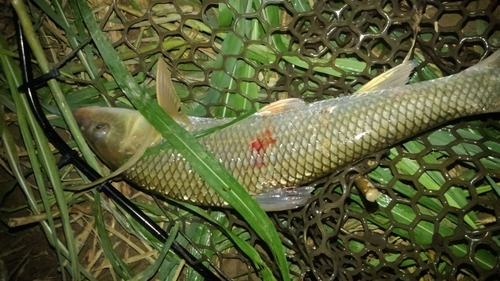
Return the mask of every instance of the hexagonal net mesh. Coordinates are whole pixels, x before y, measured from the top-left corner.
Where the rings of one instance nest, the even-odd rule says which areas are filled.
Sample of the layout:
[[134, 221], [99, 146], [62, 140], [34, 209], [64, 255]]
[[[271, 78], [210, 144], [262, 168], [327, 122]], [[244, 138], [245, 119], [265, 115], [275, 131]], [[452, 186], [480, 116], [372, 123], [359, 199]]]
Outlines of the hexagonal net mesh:
[[[476, 63], [500, 46], [500, 4], [496, 1], [342, 1], [250, 1], [187, 1], [151, 1], [130, 6], [123, 4], [95, 5], [94, 9], [103, 29], [135, 77], [147, 86], [154, 76], [154, 66], [159, 56], [165, 56], [171, 66], [175, 87], [183, 102], [183, 110], [190, 115], [224, 117], [237, 115], [275, 100], [297, 96], [309, 102], [350, 94], [379, 73], [400, 63], [410, 51], [414, 34], [418, 32], [414, 57], [418, 64], [413, 80], [426, 79], [458, 72]], [[270, 214], [281, 234], [294, 275], [308, 280], [437, 279], [471, 279], [494, 280], [500, 271], [499, 189], [497, 183], [500, 179], [500, 120], [495, 114], [455, 122], [354, 164], [319, 182], [313, 199], [304, 207], [289, 211]], [[212, 240], [197, 247], [212, 251], [228, 276], [246, 279], [258, 279], [250, 260], [236, 249], [221, 251], [217, 240]], [[246, 224], [230, 210], [224, 210], [229, 228], [249, 231], [248, 242], [259, 248], [273, 270], [278, 272], [265, 253], [263, 244]], [[101, 97], [90, 103], [101, 103], [104, 99], [111, 104], [123, 102], [125, 96], [116, 90], [102, 90], [96, 81], [108, 74], [104, 67], [97, 78], [85, 80], [100, 90]], [[382, 193], [376, 203], [366, 201], [360, 192], [360, 179], [367, 179]], [[69, 65], [62, 69], [73, 74], [83, 70], [78, 65]], [[226, 270], [235, 264], [241, 269], [237, 275]], [[193, 217], [190, 223], [204, 221]], [[218, 228], [207, 226], [215, 233]]]

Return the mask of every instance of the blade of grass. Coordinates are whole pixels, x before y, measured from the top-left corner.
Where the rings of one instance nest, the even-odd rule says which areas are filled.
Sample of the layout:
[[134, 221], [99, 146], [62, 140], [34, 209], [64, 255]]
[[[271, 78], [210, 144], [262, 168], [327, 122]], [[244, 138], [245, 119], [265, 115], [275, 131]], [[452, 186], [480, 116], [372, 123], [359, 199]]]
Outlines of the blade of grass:
[[255, 248], [250, 245], [243, 240], [238, 236], [234, 234], [231, 230], [222, 225], [219, 221], [213, 218], [205, 211], [199, 207], [181, 202], [177, 203], [192, 211], [214, 225], [218, 226], [222, 230], [224, 231], [225, 235], [229, 237], [254, 263], [255, 268], [261, 268], [260, 272], [265, 280], [269, 280], [273, 278], [272, 272], [267, 266], [255, 249]]
[[[36, 215], [42, 215], [34, 195], [29, 184], [22, 174], [20, 162], [16, 154], [16, 148], [10, 132], [6, 128], [3, 118], [0, 118], [0, 136], [6, 152], [6, 157], [13, 172], [28, 201], [31, 211]], [[56, 248], [56, 253], [61, 267], [65, 264], [67, 269], [70, 270], [71, 263], [66, 263], [65, 261], [70, 258], [70, 253], [63, 243], [57, 238], [57, 230], [54, 224], [53, 218], [51, 216], [47, 216], [47, 221], [42, 221], [41, 224], [43, 230], [50, 244]], [[37, 165], [36, 154], [34, 148], [28, 146], [27, 149], [33, 166]], [[42, 174], [39, 166], [33, 170], [35, 170], [35, 176], [40, 186], [44, 182], [44, 178]], [[77, 263], [80, 272], [89, 280], [96, 280], [92, 275], [79, 264]], [[18, 121], [23, 132], [28, 130], [26, 122], [22, 116]], [[30, 134], [25, 132], [22, 136], [26, 144], [26, 140], [31, 140]], [[3, 115], [2, 107], [0, 105], [0, 115]]]
[[[263, 64], [271, 64], [276, 61], [277, 55], [270, 47], [260, 44], [249, 44], [244, 54], [247, 58]], [[280, 56], [283, 60], [295, 66], [308, 69], [311, 64], [321, 65], [331, 64], [329, 59], [303, 57], [299, 57], [292, 53], [289, 52], [284, 55]], [[334, 66], [347, 72], [353, 72], [358, 73], [363, 71], [366, 67], [366, 62], [356, 60], [347, 58], [335, 58]], [[315, 66], [313, 70], [320, 73], [338, 77], [343, 74], [330, 67]], [[310, 63], [306, 62], [310, 60]]]
[[[249, 102], [257, 99], [260, 88], [255, 82], [246, 82], [255, 75], [255, 68], [243, 60], [239, 59], [225, 57], [226, 54], [235, 54], [242, 58], [244, 57], [243, 50], [243, 42], [241, 36], [250, 41], [256, 41], [263, 37], [265, 30], [271, 28], [279, 26], [279, 10], [277, 6], [270, 5], [261, 10], [264, 18], [269, 24], [263, 24], [255, 19], [251, 20], [242, 17], [233, 25], [234, 31], [228, 32], [221, 47], [221, 51], [217, 56], [215, 67], [221, 67], [224, 61], [225, 71], [216, 71], [216, 76], [212, 76], [211, 82], [216, 88], [211, 91], [215, 92], [220, 89], [240, 90], [235, 92], [229, 92], [222, 95], [221, 99], [225, 106], [217, 108], [214, 115], [217, 117], [233, 117], [238, 115], [234, 110], [243, 111], [249, 110], [252, 106], [258, 109], [259, 103], [253, 105]], [[252, 1], [229, 1], [230, 6], [234, 8], [238, 14], [246, 14], [253, 13], [258, 9], [261, 4], [259, 1], [253, 1], [255, 9], [252, 6]], [[236, 17], [224, 4], [220, 4], [218, 8], [224, 12], [219, 19], [226, 24], [230, 23], [228, 19], [232, 19]], [[282, 40], [281, 35], [271, 35], [272, 44], [280, 51], [286, 51], [286, 46]], [[231, 65], [227, 65], [228, 60], [231, 60]], [[236, 81], [239, 79], [243, 81]]]
[[[212, 233], [208, 227], [202, 223], [192, 222], [189, 226], [186, 232], [186, 235], [194, 244], [202, 246], [201, 253], [210, 259], [214, 256], [214, 251], [207, 248], [207, 246], [209, 247], [212, 239], [219, 237], [222, 234], [219, 232]], [[188, 268], [186, 274], [186, 280], [193, 281], [201, 281], [205, 279], [192, 268]], [[214, 212], [210, 214], [215, 220], [226, 218], [219, 212]], [[193, 247], [190, 252], [195, 256], [200, 255], [197, 249]]]
[[[232, 82], [234, 81], [236, 85], [230, 84], [229, 89], [239, 89], [241, 93], [226, 93], [223, 97], [223, 102], [225, 106], [216, 111], [215, 116], [222, 117], [233, 117], [237, 114], [233, 111], [228, 111], [228, 106], [234, 109], [239, 110], [247, 111], [253, 107], [249, 100], [255, 100], [258, 98], [259, 86], [254, 82], [248, 82], [244, 79], [251, 79], [255, 73], [255, 69], [243, 60], [236, 60], [235, 69], [229, 72], [237, 79], [241, 79], [244, 81], [235, 81], [232, 77], [228, 77]], [[247, 37], [251, 40], [255, 40], [259, 37], [258, 33], [259, 29], [259, 25], [257, 20], [253, 20], [250, 22], [240, 18], [240, 23], [236, 28], [236, 32], [239, 34], [248, 34]], [[236, 54], [237, 50], [232, 50], [220, 49], [223, 54], [227, 52]], [[231, 45], [224, 45], [230, 48], [232, 48]], [[258, 103], [254, 106], [258, 109]], [[242, 20], [245, 23], [241, 24]], [[239, 50], [242, 57], [241, 51], [243, 50]], [[248, 11], [248, 7], [245, 9]]]
[[179, 225], [177, 223], [169, 232], [170, 236], [164, 244], [155, 262], [146, 269], [139, 274], [134, 277], [129, 281], [141, 281], [152, 280], [154, 276], [158, 271], [161, 265], [166, 262], [166, 256], [169, 251], [170, 247], [178, 233], [179, 229]]
[[[17, 92], [17, 88], [21, 85], [21, 72], [11, 59], [5, 56], [0, 56], [3, 70], [8, 70], [7, 75], [12, 96], [17, 109], [18, 121], [21, 131], [24, 143], [27, 150], [43, 203], [45, 207], [45, 213], [50, 214], [51, 200], [46, 196], [47, 192], [45, 186], [45, 177], [42, 173], [41, 167], [43, 167], [53, 187], [60, 189], [55, 192], [60, 212], [66, 212], [60, 216], [63, 224], [63, 228], [68, 248], [65, 247], [57, 237], [57, 232], [52, 217], [49, 215], [46, 222], [42, 222], [42, 226], [50, 243], [55, 247], [61, 267], [64, 265], [66, 260], [62, 259], [61, 254], [65, 256], [68, 261], [68, 269], [75, 280], [79, 280], [81, 272], [88, 278], [93, 279], [87, 271], [82, 269], [79, 263], [73, 235], [69, 220], [69, 214], [66, 204], [66, 199], [61, 186], [54, 160], [46, 139], [44, 138], [43, 133], [30, 110], [26, 97], [21, 95]], [[16, 164], [13, 149], [10, 155], [9, 160], [11, 167], [27, 198], [32, 211], [36, 214], [40, 214], [35, 197], [21, 172], [19, 163]], [[0, 48], [6, 48], [7, 44], [3, 37], [0, 34]], [[34, 138], [38, 151], [35, 151], [33, 143]], [[2, 129], [2, 135], [8, 134], [8, 131]], [[8, 142], [8, 140], [3, 142], [5, 146]], [[42, 162], [40, 166], [39, 159]]]
[[[24, 191], [32, 210], [36, 214], [40, 214], [38, 203], [27, 182], [21, 170], [21, 167], [14, 140], [12, 136], [8, 130], [3, 117], [3, 106], [0, 105], [0, 114], [2, 118], [0, 118], [0, 134], [7, 158], [13, 172], [16, 178], [16, 183], [20, 184]], [[18, 111], [18, 122], [26, 148], [32, 164], [37, 164], [38, 160], [35, 155], [36, 155], [26, 120], [25, 115], [21, 106], [20, 97], [15, 98], [20, 108]], [[57, 232], [51, 212], [50, 203], [45, 194], [39, 193], [46, 196], [42, 196], [43, 208], [47, 216], [47, 226], [51, 231], [45, 233], [50, 234], [50, 237], [46, 237], [53, 242], [58, 241]], [[39, 184], [38, 187], [41, 191], [45, 189], [45, 184], [43, 176], [39, 166], [34, 167], [35, 178]], [[62, 266], [66, 259], [62, 255], [60, 249], [56, 247], [55, 250], [62, 271]], [[16, 89], [14, 79], [16, 79], [11, 77], [15, 75], [13, 73], [7, 76], [11, 86], [10, 90]], [[5, 56], [0, 59], [2, 62], [2, 67], [6, 66]]]
[[496, 182], [489, 176], [486, 176], [487, 181], [488, 181], [495, 191], [498, 197], [500, 197], [500, 188]]
[[[193, 134], [193, 138], [196, 139], [206, 136], [238, 122], [252, 115], [257, 111], [254, 110], [249, 110], [249, 111], [241, 115], [222, 125], [212, 127]], [[143, 156], [146, 156], [153, 155], [162, 151], [166, 151], [172, 148], [171, 144], [167, 142], [164, 143], [147, 149]]]
[[95, 215], [95, 223], [100, 241], [101, 246], [106, 256], [114, 270], [123, 279], [127, 280], [133, 277], [132, 271], [128, 265], [119, 257], [117, 255], [114, 250], [106, 229], [102, 210], [100, 193], [95, 193], [93, 208]]
[[86, 3], [72, 0], [70, 4], [78, 6], [88, 30], [114, 78], [134, 105], [145, 117], [173, 146], [176, 150], [184, 156], [198, 174], [225, 200], [243, 216], [250, 225], [269, 247], [282, 275], [282, 280], [290, 280], [286, 260], [280, 240], [275, 228], [269, 218], [256, 202], [249, 195], [232, 175], [217, 161], [188, 133], [183, 129], [152, 100], [148, 97], [144, 89], [136, 84], [133, 78], [125, 67], [113, 48], [99, 28], [89, 8]]
[[297, 12], [305, 12], [311, 10], [311, 3], [307, 0], [297, 0], [295, 1], [291, 1], [291, 2], [293, 6]]
[[[143, 227], [140, 223], [131, 218], [131, 216], [118, 206], [116, 206], [105, 200], [101, 200], [102, 206], [108, 211], [125, 230], [143, 241], [145, 241], [159, 251], [163, 250], [163, 244]], [[173, 276], [176, 270], [178, 269], [180, 260], [178, 256], [174, 255], [171, 251], [164, 257], [165, 261], [161, 264], [159, 275], [163, 276], [164, 272], [170, 272], [167, 275]], [[122, 271], [122, 261], [115, 254], [113, 249], [108, 247], [106, 256], [112, 258], [115, 263], [116, 269]], [[151, 205], [147, 204], [142, 206], [147, 211], [153, 209], [158, 209], [156, 213], [161, 213], [158, 208], [155, 208]], [[177, 221], [184, 221], [180, 218], [173, 218]], [[165, 278], [160, 278], [160, 280], [170, 280]], [[127, 274], [123, 272], [119, 274]]]
[[[75, 280], [80, 280], [80, 275], [78, 257], [78, 253], [75, 246], [73, 232], [69, 218], [69, 214], [66, 202], [54, 157], [47, 141], [36, 121], [32, 120], [28, 124], [32, 133], [37, 150], [36, 154], [52, 186], [57, 199], [57, 203], [61, 214], [61, 221], [70, 257], [69, 261], [71, 266], [70, 272]], [[10, 85], [11, 92], [18, 109], [18, 115], [21, 111], [26, 112], [30, 110], [25, 98], [21, 98], [16, 88], [20, 86], [21, 77], [21, 73], [19, 69], [14, 69], [14, 65], [7, 61], [5, 57], [2, 57], [3, 65], [9, 67], [12, 72], [7, 75]], [[44, 203], [45, 211], [50, 215], [50, 206], [47, 199], [47, 191], [44, 184], [39, 184], [40, 194]], [[40, 172], [39, 181], [39, 183], [44, 181], [43, 177]], [[2, 39], [2, 48], [5, 48], [6, 42]], [[30, 36], [29, 31], [25, 36]], [[57, 252], [60, 259], [61, 257], [58, 251]], [[31, 143], [33, 140], [26, 140]], [[33, 33], [31, 36], [35, 36]]]
[[[369, 175], [370, 177], [379, 183], [387, 185], [391, 180], [393, 176], [390, 170], [383, 168], [379, 167], [373, 171]], [[442, 210], [442, 205], [438, 199], [426, 197], [422, 197], [419, 201], [419, 203], [433, 211], [437, 213]], [[406, 185], [399, 181], [396, 181], [392, 187], [396, 191], [404, 195], [409, 198], [413, 198], [417, 194], [416, 190]]]
[[[60, 71], [62, 73], [68, 73], [72, 74], [75, 73], [79, 73], [85, 70], [84, 66], [80, 64], [69, 63], [68, 65], [63, 67]], [[162, 43], [162, 49], [166, 51], [177, 48], [186, 44], [186, 41], [182, 40], [177, 40], [173, 39]], [[119, 56], [122, 61], [130, 59], [137, 57], [137, 53], [134, 51], [128, 50], [120, 53], [119, 52]], [[149, 45], [142, 46], [139, 50], [140, 53], [146, 53], [159, 47], [157, 44], [147, 44]], [[97, 67], [102, 67], [104, 63], [101, 59], [95, 58], [94, 62]]]
[[[63, 29], [66, 36], [68, 37], [77, 38], [81, 41], [81, 39], [70, 27], [65, 17], [64, 13], [58, 13], [52, 9], [46, 1], [34, 0], [33, 1], [45, 14], [47, 16], [56, 24]], [[52, 4], [59, 5], [59, 3], [55, 3], [55, 1], [54, 0]]]
[[[316, 64], [325, 64], [330, 62], [324, 59], [317, 59], [302, 57], [308, 61], [304, 61], [301, 57], [296, 56], [286, 55], [281, 57], [286, 61], [294, 65], [305, 69], [309, 69], [311, 65]], [[335, 59], [335, 66], [349, 72], [362, 72], [366, 68], [366, 64], [367, 63], [350, 59]], [[337, 77], [341, 76], [342, 74], [333, 68], [329, 67], [315, 66], [312, 70], [318, 72], [326, 74]]]
[[127, 213], [121, 208], [105, 200], [101, 200], [101, 203], [103, 206], [113, 217], [127, 232], [132, 234], [144, 241], [148, 241], [150, 245], [152, 245], [157, 248], [161, 248], [161, 242], [157, 240], [154, 236], [143, 228], [138, 222], [131, 218], [129, 214]]
[[[261, 0], [253, 0], [253, 5], [257, 11], [262, 7], [262, 16], [264, 23], [260, 24], [264, 30], [264, 34], [269, 34], [271, 30], [275, 28], [279, 28], [281, 23], [280, 9], [278, 5], [268, 5], [261, 7], [266, 3]], [[279, 33], [275, 33], [270, 36], [271, 40], [271, 45], [275, 47], [279, 52], [284, 52], [288, 50], [288, 45], [284, 43], [285, 37]]]
[[[80, 132], [77, 124], [72, 115], [71, 110], [67, 104], [61, 89], [56, 80], [51, 80], [47, 83], [63, 117], [67, 124], [69, 129], [73, 136], [82, 154], [86, 160], [96, 171], [100, 172], [100, 168], [95, 158], [89, 148]], [[44, 51], [39, 42], [31, 22], [30, 17], [26, 10], [24, 3], [20, 0], [12, 0], [12, 5], [14, 8], [22, 25], [23, 31], [34, 56], [38, 62], [38, 64], [43, 73], [46, 73], [50, 71], [49, 65], [45, 55]]]
[[2, 104], [12, 112], [16, 112], [16, 109], [14, 104], [10, 97], [7, 94], [7, 93], [0, 92], [0, 103]]
[[[166, 255], [163, 262], [157, 272], [157, 279], [162, 280], [179, 280], [174, 278], [179, 271], [183, 269], [185, 261], [181, 259], [170, 250]], [[133, 220], [130, 220], [130, 224], [131, 224], [133, 228], [142, 233], [146, 237], [141, 239], [143, 239], [159, 251], [163, 250], [163, 243], [159, 242], [156, 238], [148, 238], [149, 234], [146, 233], [141, 225]], [[147, 208], [145, 209], [153, 210], [159, 216], [165, 213], [159, 207], [149, 204], [139, 205]], [[181, 217], [171, 216], [176, 213], [169, 213], [169, 218], [173, 221], [180, 222], [184, 223], [185, 221]], [[185, 248], [186, 245], [181, 240], [182, 236], [178, 235], [175, 241]], [[163, 217], [161, 220], [162, 221], [166, 220]]]
[[[222, 69], [213, 71], [211, 75], [211, 84], [214, 88], [209, 89], [204, 99], [207, 104], [213, 103], [220, 99], [221, 95], [219, 91], [226, 89], [234, 89], [237, 87], [233, 78], [226, 73], [230, 73], [236, 77], [235, 70], [237, 69], [236, 65], [238, 61], [235, 57], [225, 57], [221, 54], [218, 54], [214, 66], [215, 69]], [[241, 54], [243, 45], [241, 39], [237, 37], [234, 33], [229, 33], [222, 44], [221, 49], [225, 54], [232, 55], [237, 55]], [[215, 116], [220, 117], [225, 117], [229, 115], [224, 107], [223, 111], [218, 111]], [[225, 95], [235, 95], [230, 92]]]

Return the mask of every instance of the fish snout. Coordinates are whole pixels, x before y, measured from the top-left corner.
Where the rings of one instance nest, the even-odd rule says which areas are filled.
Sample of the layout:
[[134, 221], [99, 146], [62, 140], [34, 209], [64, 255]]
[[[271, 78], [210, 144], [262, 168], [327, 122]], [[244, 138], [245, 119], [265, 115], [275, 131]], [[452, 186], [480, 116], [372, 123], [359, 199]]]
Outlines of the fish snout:
[[79, 108], [73, 111], [72, 112], [73, 115], [79, 127], [82, 131], [89, 127], [92, 121], [91, 114], [91, 110], [87, 107], [83, 107], [85, 108]]

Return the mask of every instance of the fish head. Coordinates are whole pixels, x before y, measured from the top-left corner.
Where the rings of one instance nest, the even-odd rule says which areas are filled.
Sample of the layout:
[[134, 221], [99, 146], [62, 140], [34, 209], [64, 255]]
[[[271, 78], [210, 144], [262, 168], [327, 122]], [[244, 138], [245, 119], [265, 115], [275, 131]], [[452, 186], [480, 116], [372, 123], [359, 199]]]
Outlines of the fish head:
[[[143, 143], [145, 139], [154, 129], [140, 113], [139, 111], [119, 108], [99, 107], [86, 107], [77, 109], [73, 111], [73, 115], [84, 137], [97, 156], [106, 164], [112, 168], [118, 168], [130, 157], [136, 152]], [[155, 135], [154, 139], [157, 139]]]

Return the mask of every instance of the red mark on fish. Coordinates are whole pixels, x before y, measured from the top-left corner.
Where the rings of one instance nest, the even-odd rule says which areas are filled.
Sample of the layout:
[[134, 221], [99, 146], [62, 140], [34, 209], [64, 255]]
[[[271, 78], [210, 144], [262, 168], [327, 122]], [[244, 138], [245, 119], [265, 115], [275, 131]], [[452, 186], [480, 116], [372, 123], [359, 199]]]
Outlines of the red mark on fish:
[[257, 150], [255, 151], [260, 152], [265, 149], [270, 145], [276, 143], [276, 139], [274, 139], [270, 130], [266, 129], [262, 135], [257, 137], [251, 141], [250, 145], [251, 145], [252, 150]]
[[260, 135], [255, 137], [250, 143], [250, 147], [252, 151], [252, 156], [254, 161], [252, 161], [253, 166], [260, 168], [264, 165], [263, 158], [261, 153], [268, 147], [271, 145], [276, 143], [276, 139], [272, 136], [271, 130], [267, 129]]

